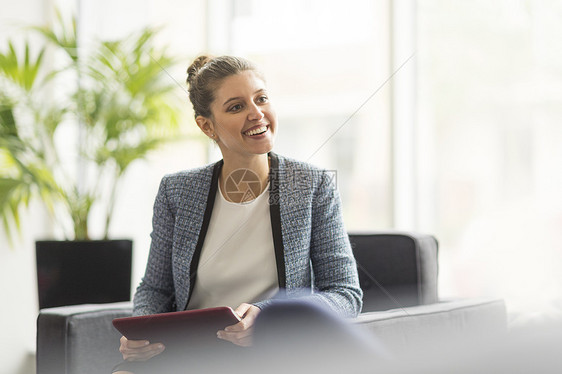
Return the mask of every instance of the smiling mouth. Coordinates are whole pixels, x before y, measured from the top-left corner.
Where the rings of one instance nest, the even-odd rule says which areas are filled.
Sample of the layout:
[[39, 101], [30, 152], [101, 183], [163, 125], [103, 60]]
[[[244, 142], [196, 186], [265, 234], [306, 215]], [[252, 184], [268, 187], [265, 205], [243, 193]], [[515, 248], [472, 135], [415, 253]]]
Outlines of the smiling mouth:
[[268, 130], [268, 126], [266, 125], [259, 127], [249, 131], [244, 132], [244, 135], [249, 136], [253, 136], [260, 135], [264, 133]]

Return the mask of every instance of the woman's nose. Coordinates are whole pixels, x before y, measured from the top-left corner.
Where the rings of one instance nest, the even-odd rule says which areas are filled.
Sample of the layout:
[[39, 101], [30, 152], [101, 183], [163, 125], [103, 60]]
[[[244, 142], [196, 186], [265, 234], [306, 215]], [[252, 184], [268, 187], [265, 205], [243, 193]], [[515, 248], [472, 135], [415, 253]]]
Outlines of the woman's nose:
[[262, 109], [258, 106], [254, 104], [250, 106], [250, 111], [248, 117], [249, 120], [261, 120], [264, 116]]

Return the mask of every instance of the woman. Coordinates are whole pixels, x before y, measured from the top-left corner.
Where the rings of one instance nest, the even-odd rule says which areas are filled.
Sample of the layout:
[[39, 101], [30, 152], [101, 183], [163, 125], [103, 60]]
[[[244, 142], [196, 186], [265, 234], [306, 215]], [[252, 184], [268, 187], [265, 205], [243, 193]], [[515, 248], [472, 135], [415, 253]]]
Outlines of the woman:
[[[329, 173], [309, 165], [271, 153], [278, 124], [263, 77], [251, 63], [241, 58], [225, 56], [215, 58], [200, 56], [188, 69], [189, 98], [193, 105], [197, 126], [220, 147], [223, 159], [214, 164], [164, 177], [155, 201], [151, 249], [145, 275], [134, 296], [134, 316], [225, 305], [233, 307], [242, 321], [217, 333], [218, 338], [240, 346], [251, 346], [253, 325], [261, 309], [268, 304], [279, 290], [283, 290], [287, 298], [302, 298], [325, 306], [341, 316], [354, 317], [360, 312], [362, 294], [359, 286], [356, 266], [342, 219], [339, 197]], [[126, 361], [145, 361], [161, 353], [166, 347], [144, 341], [129, 341], [123, 336], [120, 349]]]

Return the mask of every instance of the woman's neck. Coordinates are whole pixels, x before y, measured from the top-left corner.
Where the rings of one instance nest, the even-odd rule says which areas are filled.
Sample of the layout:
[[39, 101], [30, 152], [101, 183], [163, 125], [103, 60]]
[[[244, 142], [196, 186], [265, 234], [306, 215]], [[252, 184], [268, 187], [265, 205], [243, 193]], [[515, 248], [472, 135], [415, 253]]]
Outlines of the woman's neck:
[[267, 186], [269, 177], [269, 158], [267, 154], [263, 154], [245, 158], [223, 157], [223, 164], [219, 180], [223, 196], [229, 201], [237, 203], [250, 201], [260, 195]]

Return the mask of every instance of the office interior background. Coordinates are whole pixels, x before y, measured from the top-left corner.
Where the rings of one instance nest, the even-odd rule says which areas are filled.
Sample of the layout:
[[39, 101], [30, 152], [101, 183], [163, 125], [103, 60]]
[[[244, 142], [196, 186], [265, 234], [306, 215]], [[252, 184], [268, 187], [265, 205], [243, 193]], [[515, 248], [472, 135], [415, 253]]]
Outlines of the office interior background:
[[[220, 156], [217, 146], [199, 136], [185, 90], [185, 69], [199, 53], [240, 55], [257, 63], [264, 73], [281, 123], [274, 151], [336, 171], [348, 231], [411, 230], [434, 234], [440, 242], [440, 297], [498, 296], [506, 300], [511, 323], [559, 316], [562, 308], [562, 47], [562, 0], [471, 1], [453, 0], [260, 0], [18, 0], [0, 0], [0, 50], [6, 50], [8, 39], [23, 43], [24, 26], [53, 23], [55, 6], [66, 16], [76, 13], [82, 48], [95, 38], [114, 39], [146, 26], [162, 27], [156, 40], [180, 61], [167, 73], [177, 83], [177, 96], [184, 103], [180, 123], [186, 139], [168, 145], [133, 165], [123, 182], [110, 237], [134, 239], [133, 291], [142, 276], [150, 242], [152, 204], [162, 175], [216, 161]], [[42, 205], [34, 201], [22, 216], [22, 233], [10, 247], [3, 231], [0, 237], [1, 330], [3, 338], [0, 353], [0, 373], [32, 373], [37, 306], [34, 240], [63, 237], [60, 229], [52, 225]], [[66, 133], [59, 146], [72, 148], [76, 134]], [[101, 235], [100, 227], [92, 227], [92, 236]]]

